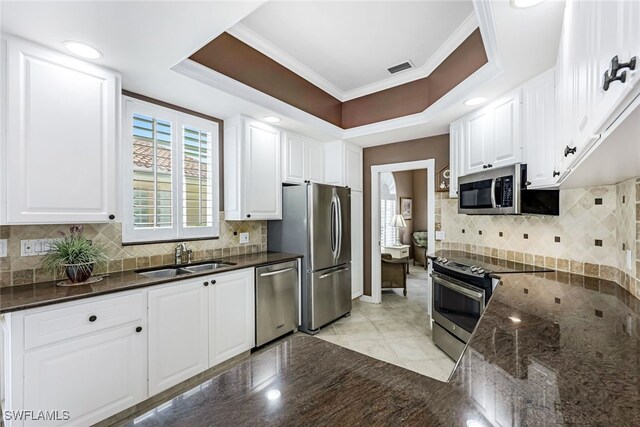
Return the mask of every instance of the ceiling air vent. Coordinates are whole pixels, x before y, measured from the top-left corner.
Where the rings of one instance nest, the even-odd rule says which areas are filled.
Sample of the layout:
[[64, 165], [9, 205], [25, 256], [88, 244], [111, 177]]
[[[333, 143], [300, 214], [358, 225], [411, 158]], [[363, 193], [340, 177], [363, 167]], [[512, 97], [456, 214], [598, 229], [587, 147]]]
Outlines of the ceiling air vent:
[[388, 68], [388, 71], [392, 74], [394, 74], [407, 69], [413, 68], [413, 66], [411, 62], [407, 61], [405, 62]]

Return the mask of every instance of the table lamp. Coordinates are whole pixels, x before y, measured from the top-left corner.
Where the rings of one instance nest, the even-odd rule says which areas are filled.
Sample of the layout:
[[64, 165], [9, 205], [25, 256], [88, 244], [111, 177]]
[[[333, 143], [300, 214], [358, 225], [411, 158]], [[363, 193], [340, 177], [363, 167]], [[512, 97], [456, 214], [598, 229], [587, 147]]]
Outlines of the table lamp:
[[[389, 224], [390, 225], [394, 227], [398, 228], [406, 227], [406, 223], [402, 215], [400, 214], [394, 214]], [[398, 231], [395, 246], [401, 246], [399, 230]]]

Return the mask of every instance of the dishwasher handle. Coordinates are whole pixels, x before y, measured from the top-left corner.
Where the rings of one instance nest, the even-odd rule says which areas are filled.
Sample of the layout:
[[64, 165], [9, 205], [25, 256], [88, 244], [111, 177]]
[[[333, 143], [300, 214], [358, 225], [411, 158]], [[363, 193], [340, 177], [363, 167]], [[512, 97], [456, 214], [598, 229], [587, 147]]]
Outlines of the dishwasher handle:
[[279, 270], [263, 273], [260, 274], [260, 277], [266, 277], [284, 273], [294, 270], [294, 267], [289, 267], [291, 268], [287, 268]]

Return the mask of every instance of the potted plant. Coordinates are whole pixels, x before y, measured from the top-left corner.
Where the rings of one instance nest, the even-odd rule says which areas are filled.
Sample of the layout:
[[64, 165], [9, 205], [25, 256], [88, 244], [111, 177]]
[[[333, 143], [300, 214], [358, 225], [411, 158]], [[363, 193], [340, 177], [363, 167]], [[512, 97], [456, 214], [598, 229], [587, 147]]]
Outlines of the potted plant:
[[80, 283], [89, 279], [96, 264], [106, 262], [107, 258], [106, 252], [102, 246], [93, 244], [93, 242], [82, 235], [84, 227], [75, 225], [70, 228], [69, 234], [60, 231], [62, 238], [52, 243], [50, 252], [45, 255], [42, 261], [42, 265], [45, 271], [51, 275], [56, 274], [64, 270], [71, 283]]

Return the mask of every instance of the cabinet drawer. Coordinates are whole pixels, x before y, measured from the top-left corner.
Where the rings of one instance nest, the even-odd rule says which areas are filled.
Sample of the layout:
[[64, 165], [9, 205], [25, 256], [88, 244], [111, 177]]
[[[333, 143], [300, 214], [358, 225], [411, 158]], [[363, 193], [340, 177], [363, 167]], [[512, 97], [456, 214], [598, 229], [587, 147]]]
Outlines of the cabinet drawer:
[[26, 314], [24, 318], [25, 334], [25, 349], [28, 349], [100, 331], [137, 320], [143, 319], [146, 306], [142, 292], [132, 294], [110, 297], [98, 300], [88, 300], [76, 302], [66, 306]]

